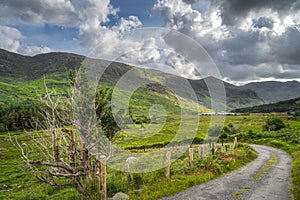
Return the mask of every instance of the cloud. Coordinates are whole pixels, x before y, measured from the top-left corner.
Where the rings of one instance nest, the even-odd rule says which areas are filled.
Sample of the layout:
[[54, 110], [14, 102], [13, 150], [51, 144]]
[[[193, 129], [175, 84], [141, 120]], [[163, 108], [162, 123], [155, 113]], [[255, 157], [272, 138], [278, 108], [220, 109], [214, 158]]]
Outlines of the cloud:
[[275, 56], [280, 64], [297, 65], [298, 65], [298, 69], [300, 72], [300, 66], [299, 68], [300, 62], [300, 58], [299, 54], [300, 50], [300, 33], [298, 29], [296, 28], [289, 28], [286, 32], [285, 34], [278, 36], [273, 37], [271, 41], [270, 46], [272, 50], [272, 52]]
[[192, 26], [191, 25], [191, 21], [193, 24], [202, 22], [203, 21], [201, 13], [199, 11], [192, 9], [191, 5], [186, 3], [181, 0], [158, 0], [155, 5], [154, 4], [153, 10], [160, 13], [163, 17], [165, 21], [166, 25], [177, 30], [181, 30], [181, 32], [185, 32], [187, 33], [191, 31]]
[[51, 48], [43, 46], [23, 46], [25, 47], [21, 47], [18, 51], [20, 53], [25, 55], [29, 55], [31, 56], [39, 54], [48, 53], [54, 50], [51, 49]]
[[297, 6], [299, 6], [299, 2], [296, 0], [284, 0], [286, 1], [278, 0], [267, 0], [269, 1], [259, 0], [244, 1], [236, 0], [222, 0], [218, 1], [214, 1], [215, 6], [219, 6], [221, 11], [221, 15], [223, 20], [223, 23], [227, 25], [235, 25], [239, 23], [244, 20], [244, 18], [248, 16], [248, 14], [252, 11], [260, 11], [266, 9], [271, 9], [274, 11], [284, 15], [288, 12], [293, 12], [297, 10]]
[[[90, 32], [95, 32], [105, 30], [106, 27], [101, 25], [109, 21], [109, 16], [115, 16], [119, 10], [112, 7], [109, 0], [97, 1], [99, 0], [88, 0], [83, 2], [79, 0], [28, 0], [24, 1], [14, 0], [5, 0], [0, 3], [1, 6], [0, 11], [0, 20], [1, 24], [5, 24], [11, 26], [17, 25], [38, 26], [43, 26], [47, 24], [55, 26], [60, 26], [64, 27], [77, 28], [81, 36], [95, 36]], [[86, 41], [89, 43], [89, 38], [83, 38], [83, 42]]]
[[[215, 0], [210, 2], [206, 0], [201, 1], [195, 0], [156, 0], [152, 14], [159, 14], [163, 19], [167, 28], [178, 31], [185, 34], [203, 46], [220, 68], [220, 70], [228, 80], [245, 80], [265, 78], [268, 76], [281, 78], [285, 76], [289, 78], [299, 74], [300, 56], [298, 55], [300, 51], [300, 11], [300, 1], [294, 0], [281, 1], [277, 0], [264, 1], [260, 0], [245, 1], [237, 0]], [[30, 42], [30, 35], [21, 32], [21, 27], [43, 27], [60, 26], [75, 30], [77, 42], [87, 51], [96, 47], [95, 56], [107, 59], [117, 60], [141, 66], [151, 63], [156, 64], [167, 65], [183, 76], [196, 79], [200, 75], [195, 72], [198, 61], [195, 55], [188, 60], [178, 53], [176, 46], [182, 46], [179, 41], [174, 41], [175, 48], [164, 46], [160, 37], [149, 31], [145, 38], [136, 38], [130, 37], [131, 33], [144, 25], [137, 16], [119, 17], [120, 10], [112, 6], [110, 0], [29, 0], [25, 1], [13, 0], [3, 0], [0, 4], [0, 47], [12, 51], [30, 55], [49, 52], [51, 48]]]
[[261, 17], [258, 19], [253, 19], [253, 26], [256, 28], [264, 28], [264, 27], [269, 29], [273, 29], [274, 25], [274, 21], [270, 18], [265, 17]]
[[[300, 43], [299, 25], [300, 23], [299, 2], [294, 0], [282, 1], [275, 0], [267, 1], [256, 0], [247, 2], [236, 0], [228, 0], [214, 1], [206, 12], [195, 15], [198, 11], [193, 9], [191, 5], [180, 0], [174, 1], [163, 0], [158, 0], [154, 7], [165, 19], [167, 26], [187, 35], [202, 44], [217, 64], [224, 77], [228, 80], [232, 80], [243, 81], [265, 79], [268, 77], [283, 79], [285, 76], [287, 79], [295, 77], [300, 74], [299, 61]], [[183, 6], [182, 10], [177, 10], [177, 5]]]
[[136, 47], [136, 49], [134, 49], [131, 51], [127, 51], [125, 55], [123, 55], [118, 59], [121, 61], [128, 63], [134, 64], [139, 66], [144, 65], [148, 65], [151, 63], [155, 63], [161, 58], [161, 54], [159, 50], [159, 48], [156, 43], [156, 39], [152, 37], [141, 40]]
[[198, 1], [196, 0], [184, 0], [182, 1], [188, 4], [194, 4]]
[[[107, 47], [104, 52], [108, 55], [111, 49], [117, 46], [127, 45], [125, 46], [135, 46], [135, 41], [122, 41], [122, 34], [143, 25], [136, 16], [129, 16], [128, 19], [121, 18], [117, 24], [113, 26], [105, 25], [110, 21], [110, 17], [116, 16], [119, 10], [111, 5], [109, 0], [89, 0], [85, 1], [75, 0], [30, 0], [26, 1], [10, 0], [5, 0], [0, 3], [0, 12], [0, 20], [1, 24], [7, 24], [7, 26], [21, 25], [30, 26], [42, 26], [47, 25], [74, 28], [78, 30], [78, 38], [82, 46], [92, 49], [101, 43], [108, 40], [113, 41], [111, 47]], [[24, 54], [31, 55], [35, 53], [42, 53], [50, 51], [50, 48], [23, 44], [22, 48], [20, 48], [20, 37], [14, 39], [10, 37], [12, 40], [7, 40], [6, 43], [10, 42], [10, 46], [2, 44], [2, 47], [11, 50], [17, 51], [17, 49]]]
[[24, 24], [33, 24], [38, 25], [36, 24], [42, 25], [46, 23], [65, 26], [71, 26], [75, 24], [79, 14], [74, 6], [70, 0], [43, 0], [45, 1], [37, 0], [28, 0], [24, 1], [14, 0], [3, 0], [1, 3], [2, 11], [0, 15], [1, 23], [8, 24], [17, 24], [15, 25]]
[[3, 48], [16, 53], [20, 46], [20, 39], [23, 37], [20, 31], [14, 28], [6, 26], [1, 26], [0, 24], [0, 39], [1, 37], [0, 44], [0, 48]]
[[47, 53], [51, 51], [53, 51], [48, 47], [28, 46], [22, 44], [22, 40], [25, 39], [25, 35], [24, 37], [21, 32], [17, 29], [12, 27], [4, 26], [0, 25], [0, 39], [1, 37], [0, 44], [0, 48], [2, 48], [12, 52], [19, 53], [27, 55], [33, 55], [41, 53]]

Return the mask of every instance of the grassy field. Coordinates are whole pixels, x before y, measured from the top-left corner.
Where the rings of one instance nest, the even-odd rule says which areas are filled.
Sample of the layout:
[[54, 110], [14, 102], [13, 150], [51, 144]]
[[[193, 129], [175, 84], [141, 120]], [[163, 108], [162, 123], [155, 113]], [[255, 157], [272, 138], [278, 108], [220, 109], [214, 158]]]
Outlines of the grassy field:
[[[195, 164], [192, 168], [188, 166], [188, 157], [186, 153], [171, 165], [171, 180], [164, 179], [164, 169], [152, 172], [141, 174], [133, 174], [133, 183], [127, 184], [125, 173], [108, 168], [108, 195], [111, 196], [117, 192], [123, 192], [129, 195], [131, 199], [155, 199], [175, 193], [197, 184], [210, 180], [239, 167], [254, 159], [255, 155], [248, 147], [244, 146], [240, 149], [226, 154], [220, 154], [214, 157], [209, 156], [205, 159], [201, 160], [197, 159], [197, 154], [195, 154]], [[71, 188], [56, 188], [40, 183], [34, 179], [32, 175], [21, 158], [20, 153], [13, 145], [10, 141], [7, 133], [0, 133], [0, 146], [1, 150], [0, 163], [1, 167], [0, 176], [0, 199], [78, 199], [79, 197], [76, 191]], [[262, 127], [266, 120], [271, 116], [255, 115], [250, 116], [227, 116], [225, 122], [225, 126], [233, 126], [236, 132], [230, 135], [226, 140], [231, 143], [234, 137], [238, 137], [239, 141], [249, 143], [254, 143], [268, 145], [280, 148], [290, 153], [293, 158], [292, 177], [294, 186], [292, 190], [296, 200], [300, 198], [300, 127], [300, 123], [298, 119], [293, 119], [286, 115], [281, 116], [284, 120], [287, 127], [279, 131], [263, 132]], [[120, 147], [142, 149], [146, 147], [150, 148], [159, 144], [164, 145], [172, 139], [178, 128], [178, 123], [179, 117], [174, 115], [158, 134], [154, 132], [158, 129], [154, 127], [146, 127], [147, 136], [141, 137], [140, 124], [135, 127], [131, 127], [133, 131], [129, 132], [124, 131], [115, 141]], [[204, 139], [208, 130], [210, 121], [210, 116], [201, 116], [197, 132], [197, 138]], [[23, 131], [10, 133], [16, 135], [22, 144], [30, 145], [32, 142]], [[188, 128], [189, 123], [185, 122]]]

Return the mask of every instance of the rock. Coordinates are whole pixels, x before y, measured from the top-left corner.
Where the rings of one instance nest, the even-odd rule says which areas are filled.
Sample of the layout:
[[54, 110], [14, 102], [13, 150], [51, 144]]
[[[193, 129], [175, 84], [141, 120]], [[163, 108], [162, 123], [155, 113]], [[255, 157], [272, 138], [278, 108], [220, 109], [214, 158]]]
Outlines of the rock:
[[27, 144], [26, 143], [22, 143], [21, 146], [27, 146]]
[[11, 142], [13, 141], [9, 138], [3, 138], [2, 140], [6, 142]]
[[133, 157], [129, 157], [126, 159], [126, 163], [132, 164], [133, 163], [139, 160], [137, 159], [139, 158]]
[[127, 194], [120, 192], [116, 194], [112, 197], [112, 200], [129, 200], [129, 196]]

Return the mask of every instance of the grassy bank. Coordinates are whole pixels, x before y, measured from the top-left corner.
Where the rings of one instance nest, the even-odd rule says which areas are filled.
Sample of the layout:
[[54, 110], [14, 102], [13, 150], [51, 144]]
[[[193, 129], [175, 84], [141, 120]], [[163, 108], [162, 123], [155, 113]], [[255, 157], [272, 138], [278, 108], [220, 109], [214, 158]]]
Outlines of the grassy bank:
[[[123, 192], [129, 194], [131, 199], [155, 199], [178, 192], [194, 185], [199, 184], [212, 179], [237, 168], [255, 158], [247, 146], [236, 151], [225, 154], [218, 154], [214, 157], [208, 156], [204, 161], [197, 158], [197, 153], [195, 153], [195, 162], [193, 167], [189, 167], [187, 153], [171, 165], [171, 180], [164, 179], [164, 169], [149, 173], [132, 175], [133, 182], [128, 184], [125, 173], [108, 168], [108, 195], [112, 195], [118, 192]], [[230, 116], [226, 117], [225, 126], [233, 125], [235, 132], [229, 135], [225, 142], [232, 142], [234, 137], [238, 137], [239, 142], [253, 143], [267, 145], [282, 149], [288, 152], [293, 157], [292, 171], [291, 175], [293, 183], [293, 187], [291, 190], [296, 200], [300, 199], [300, 121], [285, 115], [281, 115], [287, 127], [279, 131], [263, 132], [262, 127], [269, 116], [255, 115], [251, 116]], [[20, 152], [9, 142], [7, 132], [0, 134], [0, 163], [1, 167], [0, 176], [0, 199], [78, 199], [79, 197], [76, 191], [71, 188], [57, 188], [42, 184], [35, 180], [23, 161], [20, 156]], [[120, 134], [116, 141], [118, 145], [134, 151], [144, 150], [151, 151], [151, 148], [159, 148], [164, 145], [173, 138], [178, 126], [178, 117], [174, 114], [160, 133], [152, 134], [150, 126], [146, 131], [146, 137], [140, 137], [138, 134], [140, 128], [137, 124], [136, 132], [125, 132]], [[210, 120], [210, 116], [201, 116], [196, 137], [200, 140], [204, 138], [208, 129]], [[28, 145], [32, 142], [27, 135], [22, 132], [13, 132], [12, 135], [17, 135], [21, 143]], [[189, 122], [186, 123], [188, 128]]]
[[[241, 146], [237, 149], [230, 152], [217, 152], [216, 156], [208, 155], [204, 159], [200, 159], [197, 151], [194, 152], [194, 161], [192, 166], [189, 166], [189, 162], [188, 153], [184, 153], [179, 159], [172, 163], [171, 168], [171, 179], [165, 179], [165, 168], [156, 171], [140, 174], [132, 174], [132, 182], [129, 183], [124, 172], [117, 171], [110, 168], [107, 169], [107, 191], [109, 196], [113, 196], [116, 192], [123, 192], [129, 195], [131, 199], [155, 199], [170, 195], [201, 183], [211, 180], [240, 167], [256, 158], [256, 154], [247, 146]], [[1, 150], [0, 163], [1, 167], [0, 176], [0, 199], [77, 199], [81, 196], [72, 188], [52, 187], [38, 181], [33, 177], [29, 169], [21, 158], [20, 153], [9, 139], [7, 133], [0, 134], [0, 144]], [[14, 132], [10, 135], [16, 135], [21, 144], [25, 146], [33, 144], [28, 135], [22, 132]], [[97, 199], [97, 196], [93, 195], [97, 192], [97, 183], [91, 183], [90, 191], [86, 191], [85, 197], [91, 199]]]

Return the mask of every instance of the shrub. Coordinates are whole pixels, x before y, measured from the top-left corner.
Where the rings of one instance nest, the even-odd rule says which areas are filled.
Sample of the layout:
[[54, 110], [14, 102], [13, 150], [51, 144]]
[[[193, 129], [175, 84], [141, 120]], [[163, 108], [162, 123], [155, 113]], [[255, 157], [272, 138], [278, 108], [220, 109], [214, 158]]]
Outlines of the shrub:
[[281, 130], [281, 129], [286, 127], [286, 126], [281, 118], [275, 117], [267, 119], [266, 123], [263, 127], [263, 130], [266, 131], [274, 131]]

